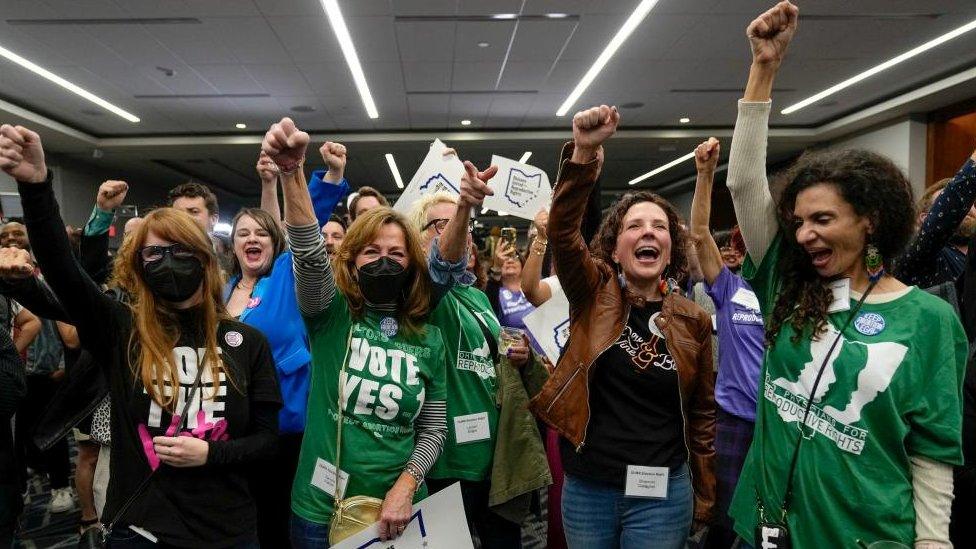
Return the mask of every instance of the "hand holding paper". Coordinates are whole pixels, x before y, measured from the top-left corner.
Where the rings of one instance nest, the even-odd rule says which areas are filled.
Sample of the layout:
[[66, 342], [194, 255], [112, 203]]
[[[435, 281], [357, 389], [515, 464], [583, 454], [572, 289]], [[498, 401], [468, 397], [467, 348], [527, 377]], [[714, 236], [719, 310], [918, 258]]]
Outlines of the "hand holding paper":
[[536, 167], [499, 156], [493, 155], [491, 164], [498, 167], [498, 172], [488, 183], [494, 192], [493, 196], [486, 198], [484, 204], [486, 208], [497, 211], [503, 211], [527, 220], [533, 220], [538, 210], [548, 208], [551, 201], [552, 192], [546, 172]]

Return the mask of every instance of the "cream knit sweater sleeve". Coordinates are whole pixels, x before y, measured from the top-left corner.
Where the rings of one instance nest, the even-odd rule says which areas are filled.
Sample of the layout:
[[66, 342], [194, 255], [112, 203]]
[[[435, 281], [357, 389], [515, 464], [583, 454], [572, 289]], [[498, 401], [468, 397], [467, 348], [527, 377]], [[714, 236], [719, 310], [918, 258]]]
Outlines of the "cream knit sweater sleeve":
[[731, 144], [727, 183], [732, 197], [737, 220], [749, 254], [756, 265], [761, 263], [778, 230], [775, 207], [768, 185], [766, 173], [766, 155], [769, 117], [772, 101], [750, 102], [739, 100], [738, 105], [738, 115]]

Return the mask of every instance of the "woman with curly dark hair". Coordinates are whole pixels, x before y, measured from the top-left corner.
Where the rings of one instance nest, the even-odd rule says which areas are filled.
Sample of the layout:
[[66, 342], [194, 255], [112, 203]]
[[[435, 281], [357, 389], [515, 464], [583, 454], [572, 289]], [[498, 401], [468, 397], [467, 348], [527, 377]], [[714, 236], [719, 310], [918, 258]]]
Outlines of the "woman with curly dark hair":
[[565, 476], [561, 505], [566, 539], [570, 548], [683, 548], [693, 523], [698, 526], [710, 521], [715, 486], [713, 445], [715, 416], [710, 317], [697, 305], [679, 294], [676, 282], [686, 267], [686, 235], [674, 206], [659, 196], [647, 191], [628, 193], [611, 208], [588, 250], [581, 234], [581, 221], [600, 169], [602, 143], [614, 133], [619, 119], [616, 109], [602, 105], [576, 114], [573, 122], [574, 144], [565, 146], [548, 228], [554, 263], [571, 308], [570, 336], [555, 371], [531, 405], [533, 412], [561, 434], [560, 447]]
[[754, 58], [733, 136], [728, 182], [748, 254], [742, 272], [755, 291], [765, 319], [767, 347], [762, 368], [754, 438], [730, 510], [738, 534], [757, 547], [781, 547], [788, 536], [795, 548], [846, 547], [888, 540], [915, 547], [948, 547], [948, 523], [952, 494], [952, 465], [961, 463], [961, 387], [967, 352], [966, 338], [951, 306], [915, 287], [909, 287], [890, 275], [891, 260], [903, 250], [913, 233], [914, 211], [910, 182], [890, 160], [869, 151], [829, 151], [803, 155], [785, 175], [785, 189], [774, 204], [765, 176], [765, 151], [772, 82], [796, 27], [798, 9], [786, 0], [754, 20], [747, 30]]

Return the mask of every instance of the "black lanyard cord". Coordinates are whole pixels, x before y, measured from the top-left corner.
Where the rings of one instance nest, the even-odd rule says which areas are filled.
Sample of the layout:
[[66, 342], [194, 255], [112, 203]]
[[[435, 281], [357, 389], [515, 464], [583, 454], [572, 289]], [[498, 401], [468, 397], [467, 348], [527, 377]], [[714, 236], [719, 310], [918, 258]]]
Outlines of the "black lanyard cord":
[[827, 364], [843, 336], [843, 332], [847, 329], [869, 294], [877, 284], [878, 280], [872, 280], [841, 328], [828, 350], [820, 367], [810, 392], [808, 396], [802, 419], [799, 425], [800, 434], [793, 452], [787, 478], [787, 483], [781, 507], [785, 521], [785, 514], [792, 500], [793, 481], [800, 449], [805, 436], [805, 430], [812, 404]]

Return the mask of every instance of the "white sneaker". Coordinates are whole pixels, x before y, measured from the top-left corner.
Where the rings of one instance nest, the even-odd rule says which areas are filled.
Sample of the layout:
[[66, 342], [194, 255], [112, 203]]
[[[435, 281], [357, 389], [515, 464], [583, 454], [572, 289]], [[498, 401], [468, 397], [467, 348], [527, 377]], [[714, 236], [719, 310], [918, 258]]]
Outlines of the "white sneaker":
[[50, 512], [55, 513], [60, 513], [68, 511], [74, 508], [74, 502], [72, 497], [70, 488], [53, 489], [50, 505]]

